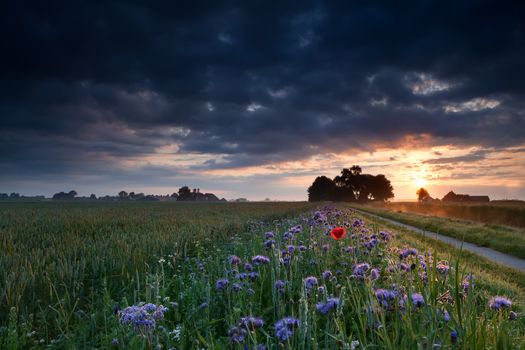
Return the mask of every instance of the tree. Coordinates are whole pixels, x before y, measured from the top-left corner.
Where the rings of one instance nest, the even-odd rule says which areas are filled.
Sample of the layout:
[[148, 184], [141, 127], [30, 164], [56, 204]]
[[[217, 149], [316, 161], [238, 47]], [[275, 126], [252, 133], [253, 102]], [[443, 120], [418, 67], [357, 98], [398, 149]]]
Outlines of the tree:
[[315, 179], [313, 183], [308, 189], [308, 201], [327, 201], [334, 200], [334, 196], [337, 188], [333, 180], [325, 176], [320, 176]]
[[350, 169], [346, 168], [342, 170], [340, 175], [335, 177], [334, 181], [340, 189], [337, 196], [339, 200], [348, 201], [352, 201], [359, 200], [363, 201], [367, 199], [368, 195], [366, 191], [365, 182], [369, 180], [366, 175], [362, 175], [362, 169], [357, 165], [353, 165]]
[[331, 200], [336, 201], [360, 201], [364, 202], [369, 200], [384, 201], [394, 197], [393, 188], [390, 181], [382, 174], [376, 176], [369, 174], [363, 174], [362, 170], [359, 166], [355, 165], [350, 168], [344, 168], [339, 175], [335, 177], [333, 181], [324, 176], [317, 177], [312, 185], [308, 189], [309, 197], [309, 201]]
[[418, 197], [418, 201], [422, 201], [426, 198], [430, 197], [429, 193], [425, 188], [421, 188], [417, 190], [416, 193]]
[[72, 190], [67, 193], [63, 192], [60, 192], [53, 195], [52, 199], [55, 200], [65, 200], [74, 199], [74, 198], [77, 194], [77, 192], [73, 190]]
[[119, 192], [118, 195], [121, 200], [127, 199], [128, 198], [128, 194], [127, 192], [122, 190], [122, 191]]
[[91, 200], [96, 200], [97, 198], [95, 194], [91, 194], [90, 197]]
[[178, 192], [178, 196], [177, 200], [183, 201], [192, 200], [192, 193], [189, 187], [188, 186], [184, 186], [180, 188]]
[[378, 201], [385, 201], [389, 199], [394, 197], [393, 188], [390, 181], [384, 175], [380, 174], [373, 177], [372, 186], [369, 190], [373, 200]]

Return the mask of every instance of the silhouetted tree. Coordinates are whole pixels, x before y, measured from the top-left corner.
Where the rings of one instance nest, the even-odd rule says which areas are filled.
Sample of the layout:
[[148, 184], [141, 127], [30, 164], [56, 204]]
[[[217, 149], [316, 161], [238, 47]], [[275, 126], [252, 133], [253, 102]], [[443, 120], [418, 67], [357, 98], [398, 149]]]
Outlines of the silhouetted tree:
[[72, 190], [67, 193], [63, 192], [60, 192], [53, 195], [52, 199], [57, 200], [63, 200], [74, 199], [74, 198], [77, 194], [77, 192], [73, 190]]
[[335, 177], [333, 181], [324, 176], [317, 177], [312, 185], [308, 188], [309, 198], [310, 201], [328, 200], [339, 201], [367, 201], [371, 200], [384, 201], [394, 197], [393, 188], [389, 180], [383, 175], [378, 175], [362, 174], [362, 170], [359, 166], [355, 165], [350, 168], [344, 168], [339, 175]]
[[121, 200], [126, 199], [128, 198], [128, 194], [127, 192], [122, 190], [122, 191], [119, 192], [118, 195]]
[[14, 193], [14, 192], [10, 194], [9, 197], [9, 198], [13, 199], [17, 199], [20, 198], [20, 194], [18, 193]]
[[91, 194], [90, 197], [91, 200], [96, 200], [97, 198], [95, 194]]
[[334, 196], [336, 192], [336, 186], [333, 180], [325, 176], [320, 176], [315, 179], [313, 183], [308, 189], [308, 201], [328, 201], [335, 200]]
[[426, 198], [430, 197], [430, 195], [428, 191], [425, 188], [421, 188], [417, 190], [416, 193], [418, 197], [418, 201], [422, 201]]
[[373, 200], [378, 201], [385, 201], [389, 199], [394, 197], [393, 188], [390, 182], [384, 175], [380, 174], [373, 177], [372, 184], [370, 189], [370, 193]]
[[189, 187], [188, 186], [184, 186], [179, 189], [178, 194], [179, 195], [178, 200], [183, 201], [192, 200], [192, 193]]

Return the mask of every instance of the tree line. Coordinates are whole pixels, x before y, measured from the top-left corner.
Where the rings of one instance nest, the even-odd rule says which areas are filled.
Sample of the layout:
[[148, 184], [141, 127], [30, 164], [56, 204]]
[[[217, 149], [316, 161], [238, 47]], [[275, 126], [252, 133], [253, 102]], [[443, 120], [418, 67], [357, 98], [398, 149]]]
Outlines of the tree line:
[[361, 167], [355, 165], [350, 168], [344, 168], [339, 175], [331, 179], [325, 176], [321, 176], [317, 177], [308, 189], [308, 201], [340, 201], [355, 202], [378, 201], [385, 201], [394, 197], [393, 188], [390, 181], [382, 174], [377, 175], [363, 174]]

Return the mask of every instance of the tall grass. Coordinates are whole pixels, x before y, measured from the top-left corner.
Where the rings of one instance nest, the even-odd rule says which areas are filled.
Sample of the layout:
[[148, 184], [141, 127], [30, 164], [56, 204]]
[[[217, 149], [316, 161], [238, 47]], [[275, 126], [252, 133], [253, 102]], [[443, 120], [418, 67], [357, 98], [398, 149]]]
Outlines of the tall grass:
[[[413, 241], [410, 236], [400, 232], [393, 237], [380, 233], [384, 228], [372, 220], [356, 221], [361, 218], [351, 211], [325, 210], [326, 220], [314, 221], [306, 204], [248, 205], [209, 207], [197, 205], [179, 208], [148, 203], [143, 206], [95, 208], [86, 221], [77, 218], [89, 208], [55, 208], [59, 213], [71, 210], [61, 221], [70, 222], [80, 221], [71, 232], [85, 236], [92, 230], [81, 228], [101, 220], [97, 230], [114, 221], [119, 222], [111, 230], [123, 229], [116, 237], [107, 232], [91, 240], [80, 251], [100, 250], [97, 254], [86, 257], [76, 253], [80, 261], [98, 256], [98, 263], [108, 264], [109, 258], [101, 259], [110, 252], [118, 261], [118, 275], [113, 278], [108, 267], [99, 278], [100, 289], [79, 288], [76, 295], [67, 283], [50, 274], [44, 275], [43, 288], [36, 294], [43, 299], [29, 312], [33, 299], [23, 299], [9, 309], [0, 337], [0, 348], [24, 349], [31, 348], [82, 349], [103, 348], [144, 349], [330, 349], [425, 349], [442, 348], [465, 349], [506, 349], [523, 347], [525, 336], [524, 307], [525, 293], [522, 288], [476, 270], [475, 285], [466, 291], [463, 284], [475, 260], [466, 261], [444, 245], [433, 245], [425, 241]], [[127, 307], [142, 303], [164, 304], [168, 309], [154, 326], [130, 325], [121, 322]], [[488, 300], [495, 292], [513, 299], [512, 312], [518, 312], [518, 320], [511, 320], [511, 310], [490, 310]], [[105, 250], [107, 245], [97, 242], [126, 240], [135, 225], [142, 225], [143, 235], [130, 235], [134, 250], [130, 249]], [[278, 337], [274, 324], [286, 317], [297, 319], [297, 325], [291, 327], [288, 339]], [[341, 241], [335, 241], [327, 234], [334, 225], [345, 226], [349, 232]], [[265, 322], [261, 328], [242, 327], [240, 321], [245, 316], [259, 317]], [[331, 297], [339, 298], [339, 304], [325, 314], [318, 311], [318, 305]], [[386, 304], [375, 296], [378, 289], [395, 290], [395, 297]], [[419, 254], [400, 258], [400, 252], [407, 247], [418, 248]], [[257, 255], [267, 255], [270, 261], [257, 267], [252, 258]], [[144, 261], [135, 263], [131, 254], [135, 251], [143, 251]], [[371, 266], [360, 275], [355, 269], [357, 264], [366, 262]], [[309, 289], [304, 278], [315, 276], [319, 284]], [[232, 329], [244, 328], [243, 339], [232, 337]], [[273, 231], [275, 243], [270, 246], [264, 236], [267, 231]], [[412, 293], [420, 293], [423, 303], [417, 305], [412, 299]], [[448, 272], [438, 271], [438, 263], [447, 260]], [[216, 284], [221, 278], [229, 281], [225, 288], [217, 288]], [[275, 287], [278, 280], [287, 281], [281, 292]], [[372, 242], [376, 237], [384, 237], [367, 248], [362, 244]], [[373, 278], [371, 268], [379, 269], [379, 278]], [[232, 263], [231, 255], [239, 256], [241, 263]], [[333, 275], [324, 278], [322, 273], [329, 269]], [[258, 274], [242, 278], [242, 274], [251, 272]], [[33, 211], [24, 207], [24, 216]], [[308, 211], [307, 215], [297, 215], [298, 211]], [[448, 321], [444, 316], [445, 310], [451, 316]], [[85, 262], [93, 270], [96, 264]], [[290, 229], [302, 224], [302, 229]], [[56, 245], [55, 252], [64, 249]]]
[[79, 311], [85, 316], [96, 311], [102, 294], [132, 296], [145, 282], [145, 278], [159, 257], [168, 253], [178, 257], [190, 256], [204, 244], [218, 244], [230, 238], [232, 234], [244, 231], [250, 220], [263, 218], [270, 220], [297, 213], [312, 206], [307, 203], [282, 203], [277, 206], [271, 203], [249, 203], [245, 204], [227, 203], [202, 204], [158, 203], [0, 203], [0, 325], [6, 325], [11, 308], [15, 308], [18, 314], [30, 317], [35, 325], [45, 325], [44, 340], [70, 330]]

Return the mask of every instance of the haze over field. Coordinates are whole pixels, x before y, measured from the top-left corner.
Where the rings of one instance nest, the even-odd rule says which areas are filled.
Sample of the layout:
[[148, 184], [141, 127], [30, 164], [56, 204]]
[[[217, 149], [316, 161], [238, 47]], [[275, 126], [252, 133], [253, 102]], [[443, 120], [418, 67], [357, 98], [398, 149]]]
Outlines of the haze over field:
[[74, 189], [81, 195], [115, 194], [120, 190], [153, 193], [171, 193], [184, 184], [227, 198], [306, 200], [306, 189], [318, 175], [336, 176], [342, 168], [358, 164], [369, 174], [384, 174], [391, 180], [397, 199], [415, 198], [415, 191], [422, 186], [439, 199], [448, 192], [490, 195], [491, 199], [506, 198], [525, 199], [525, 51], [524, 4], [509, 6], [504, 2], [426, 2], [419, 4], [327, 2], [303, 1], [275, 7], [271, 2], [210, 2], [206, 5], [174, 2], [135, 4], [101, 2], [94, 4], [60, 1], [56, 2], [11, 2], [3, 11], [0, 23], [4, 53], [0, 58], [3, 69], [0, 88], [0, 192], [49, 195]]

